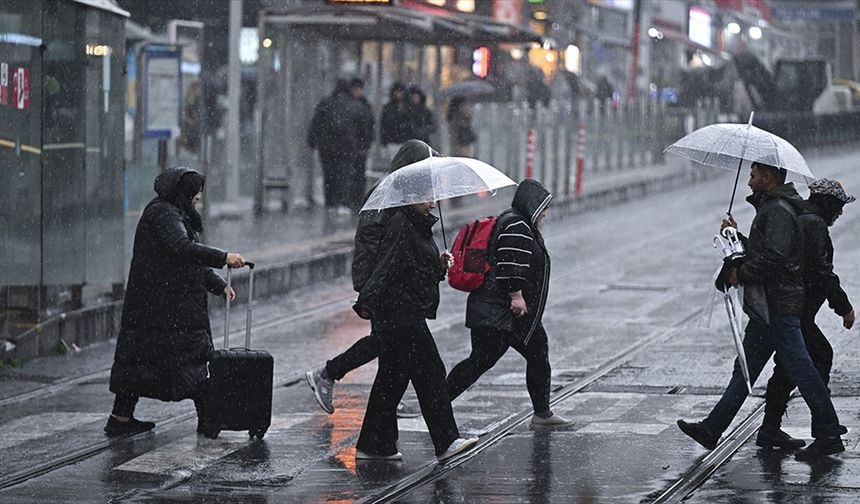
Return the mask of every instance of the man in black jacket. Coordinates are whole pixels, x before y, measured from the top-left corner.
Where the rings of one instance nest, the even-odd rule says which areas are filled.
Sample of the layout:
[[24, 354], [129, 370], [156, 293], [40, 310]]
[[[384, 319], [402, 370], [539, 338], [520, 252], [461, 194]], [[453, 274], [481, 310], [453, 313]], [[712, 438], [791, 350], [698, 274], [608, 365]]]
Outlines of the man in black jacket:
[[[839, 182], [827, 179], [818, 179], [809, 184], [810, 194], [805, 211], [799, 217], [804, 236], [804, 269], [805, 301], [801, 322], [801, 328], [807, 350], [825, 385], [829, 383], [833, 357], [833, 350], [827, 339], [815, 322], [816, 315], [826, 299], [831, 309], [843, 319], [843, 326], [850, 330], [855, 320], [854, 310], [845, 291], [841, 288], [839, 278], [833, 270], [833, 247], [828, 228], [833, 225], [840, 215], [845, 204], [855, 201], [855, 197], [847, 195]], [[786, 411], [791, 391], [794, 387], [783, 366], [776, 362], [776, 366], [767, 387], [765, 413], [756, 441], [758, 446], [796, 449], [805, 445], [803, 440], [792, 438], [781, 429], [782, 416]]]
[[465, 326], [470, 327], [472, 348], [470, 356], [456, 365], [446, 379], [449, 397], [452, 401], [470, 386], [499, 360], [511, 346], [527, 360], [526, 381], [534, 412], [531, 422], [532, 426], [551, 427], [568, 427], [572, 422], [552, 412], [549, 404], [551, 380], [547, 335], [540, 321], [547, 301], [550, 273], [550, 258], [538, 226], [545, 215], [552, 196], [539, 182], [528, 178], [519, 184], [510, 208], [499, 216], [493, 232], [491, 261], [492, 267], [486, 275], [484, 284], [468, 296]]
[[[743, 343], [752, 383], [756, 380], [766, 363], [774, 352], [790, 378], [797, 386], [811, 411], [813, 444], [797, 453], [796, 460], [809, 460], [845, 450], [840, 437], [843, 431], [824, 383], [813, 365], [803, 340], [800, 325], [804, 304], [802, 273], [803, 238], [797, 216], [804, 204], [791, 183], [785, 184], [786, 171], [769, 165], [753, 162], [748, 184], [754, 193], [746, 199], [757, 210], [748, 239], [743, 238], [747, 258], [741, 266], [728, 272], [727, 281], [731, 286], [744, 285], [744, 310], [750, 319], [746, 327]], [[748, 390], [739, 365], [736, 361], [731, 379], [719, 402], [703, 422], [688, 422], [678, 419], [678, 426], [683, 432], [708, 449], [714, 449], [746, 399]], [[721, 225], [736, 227], [734, 219], [729, 216]]]
[[[349, 372], [366, 364], [377, 357], [379, 353], [379, 340], [372, 334], [359, 339], [347, 350], [328, 361], [324, 367], [308, 371], [305, 377], [320, 407], [330, 415], [335, 411], [332, 400], [334, 382], [341, 379]], [[351, 273], [355, 292], [360, 292], [374, 270], [379, 259], [379, 252], [383, 233], [388, 221], [397, 209], [361, 212], [357, 224]], [[423, 141], [413, 139], [404, 143], [392, 160], [391, 167], [392, 172], [405, 166], [439, 154]], [[408, 412], [402, 403], [398, 410], [404, 416], [417, 416], [417, 413]], [[374, 186], [365, 197], [365, 199], [373, 192]], [[366, 314], [358, 314], [368, 319]]]
[[339, 79], [332, 94], [320, 102], [316, 108], [308, 132], [307, 140], [309, 148], [318, 150], [323, 172], [325, 201], [325, 206], [341, 215], [351, 215], [350, 186], [362, 145], [366, 122], [361, 103], [353, 99], [349, 84], [345, 79]]

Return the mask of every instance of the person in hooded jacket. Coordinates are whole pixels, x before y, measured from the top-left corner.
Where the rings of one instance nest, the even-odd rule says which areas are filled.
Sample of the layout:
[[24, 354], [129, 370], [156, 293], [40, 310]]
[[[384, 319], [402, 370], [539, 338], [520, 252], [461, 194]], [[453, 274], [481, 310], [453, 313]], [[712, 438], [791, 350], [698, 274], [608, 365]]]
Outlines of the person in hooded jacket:
[[512, 347], [527, 360], [526, 382], [534, 412], [530, 424], [540, 427], [566, 427], [573, 423], [550, 410], [551, 370], [548, 353], [548, 338], [542, 323], [542, 317], [547, 301], [550, 276], [550, 256], [538, 227], [546, 215], [552, 196], [546, 188], [536, 180], [526, 179], [519, 184], [512, 201], [511, 208], [499, 215], [492, 236], [491, 268], [481, 286], [470, 294], [467, 301], [466, 326], [471, 329], [471, 354], [452, 369], [445, 380], [449, 396], [452, 401], [488, 370]]
[[423, 90], [417, 86], [409, 86], [408, 93], [412, 110], [412, 130], [414, 138], [426, 142], [430, 142], [430, 138], [437, 130], [437, 126], [435, 118], [432, 111], [426, 106], [427, 97]]
[[461, 439], [445, 387], [445, 368], [426, 320], [435, 319], [440, 297], [439, 284], [445, 277], [450, 254], [440, 253], [433, 239], [432, 227], [438, 219], [429, 212], [435, 207], [435, 201], [398, 207], [386, 224], [378, 252], [380, 257], [372, 273], [361, 289], [355, 308], [356, 312], [370, 317], [373, 335], [379, 339], [378, 371], [372, 388], [356, 448], [356, 459], [400, 460], [402, 456], [397, 448], [398, 433], [396, 408], [410, 382], [414, 388], [439, 461], [443, 461], [474, 446], [478, 438]]
[[[379, 340], [375, 335], [371, 334], [359, 339], [347, 350], [327, 361], [325, 366], [306, 372], [306, 380], [321, 408], [329, 414], [334, 412], [332, 397], [335, 381], [340, 380], [349, 372], [377, 358], [380, 346]], [[376, 211], [366, 211], [359, 214], [354, 243], [353, 259], [351, 271], [354, 290], [360, 293], [373, 272], [378, 261], [382, 238], [386, 225], [398, 209], [384, 209]], [[438, 152], [421, 140], [411, 139], [404, 143], [391, 161], [391, 172], [432, 156], [439, 156]], [[376, 187], [378, 183], [365, 194], [365, 201]], [[400, 405], [398, 411], [405, 411], [404, 405]], [[359, 314], [363, 318], [368, 318], [368, 314]], [[405, 415], [413, 416], [410, 412]]]
[[[804, 343], [800, 320], [804, 309], [804, 288], [802, 276], [803, 236], [798, 214], [803, 211], [804, 203], [791, 183], [785, 183], [786, 170], [754, 161], [751, 166], [749, 185], [753, 192], [746, 200], [757, 209], [748, 238], [741, 236], [746, 253], [743, 265], [728, 270], [725, 283], [732, 286], [744, 285], [744, 311], [749, 317], [743, 341], [751, 382], [755, 381], [773, 353], [791, 380], [797, 387], [811, 411], [813, 444], [796, 453], [796, 460], [806, 461], [845, 450], [840, 436], [846, 431], [840, 424], [824, 382], [815, 368]], [[731, 379], [721, 398], [705, 419], [700, 422], [677, 421], [679, 428], [701, 445], [713, 450], [748, 396], [747, 386], [739, 364], [736, 359]], [[721, 228], [738, 226], [733, 218], [723, 219]]]
[[[805, 289], [805, 299], [801, 320], [801, 328], [805, 344], [814, 365], [826, 386], [829, 382], [833, 359], [833, 350], [826, 337], [815, 322], [815, 317], [826, 299], [831, 309], [843, 319], [843, 327], [851, 329], [855, 321], [855, 314], [847, 295], [841, 286], [839, 277], [833, 270], [833, 247], [828, 228], [841, 216], [844, 204], [855, 201], [854, 197], [847, 194], [839, 182], [824, 178], [816, 180], [809, 184], [810, 196], [799, 219], [803, 232], [804, 257], [803, 278]], [[786, 412], [791, 392], [794, 386], [785, 369], [779, 362], [775, 361], [774, 373], [767, 384], [765, 414], [756, 439], [757, 446], [775, 448], [796, 449], [805, 446], [804, 440], [792, 438], [788, 433], [781, 430], [782, 416]]]
[[213, 268], [242, 267], [245, 259], [239, 254], [231, 253], [201, 244], [198, 237], [203, 230], [201, 217], [194, 207], [201, 200], [205, 177], [186, 167], [170, 168], [155, 178], [154, 188], [157, 195], [145, 208], [136, 228], [132, 257], [114, 360], [110, 378], [110, 390], [116, 395], [112, 412], [104, 429], [109, 436], [131, 434], [152, 429], [155, 423], [134, 419], [133, 412], [140, 396], [167, 401], [194, 399], [199, 417], [202, 407], [202, 390], [207, 379], [206, 365], [209, 353], [213, 350], [208, 312], [207, 293], [235, 298], [235, 292], [226, 290], [226, 282], [215, 273]]
[[325, 206], [341, 215], [351, 215], [353, 203], [350, 198], [351, 186], [354, 182], [354, 173], [359, 163], [359, 159], [367, 141], [366, 137], [367, 123], [366, 111], [361, 103], [353, 98], [349, 82], [344, 79], [339, 79], [332, 94], [320, 102], [316, 108], [308, 130], [307, 141], [309, 148], [318, 150], [323, 172], [325, 202]]

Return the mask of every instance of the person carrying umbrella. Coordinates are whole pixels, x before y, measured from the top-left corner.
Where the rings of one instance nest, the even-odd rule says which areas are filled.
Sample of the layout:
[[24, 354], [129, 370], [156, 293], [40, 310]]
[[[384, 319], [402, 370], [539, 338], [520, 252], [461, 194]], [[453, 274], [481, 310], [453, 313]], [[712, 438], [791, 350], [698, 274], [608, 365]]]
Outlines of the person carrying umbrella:
[[[760, 160], [752, 163], [748, 185], [753, 192], [746, 200], [756, 208], [756, 215], [751, 225], [749, 238], [741, 237], [746, 251], [746, 260], [741, 266], [727, 271], [727, 283], [733, 286], [744, 285], [744, 311], [751, 318], [746, 326], [743, 345], [752, 383], [758, 377], [767, 361], [774, 352], [792, 382], [796, 384], [811, 411], [814, 442], [796, 454], [796, 460], [807, 460], [844, 451], [841, 435], [844, 431], [840, 424], [826, 387], [814, 366], [804, 343], [800, 323], [804, 302], [802, 275], [802, 237], [798, 216], [804, 203], [791, 183], [785, 183], [786, 171]], [[717, 404], [702, 422], [677, 421], [679, 429], [706, 448], [714, 449], [723, 433], [736, 415], [749, 393], [739, 364], [736, 360], [730, 383]], [[730, 214], [722, 223], [721, 228], [737, 226]]]
[[[329, 414], [333, 414], [335, 410], [332, 399], [335, 382], [342, 379], [347, 373], [377, 358], [379, 351], [379, 339], [371, 334], [359, 339], [349, 348], [326, 362], [325, 366], [307, 371], [306, 380], [321, 408]], [[379, 258], [380, 243], [387, 223], [397, 210], [396, 208], [388, 208], [360, 213], [356, 229], [351, 272], [354, 290], [360, 292], [374, 270]], [[431, 156], [440, 156], [438, 152], [421, 140], [411, 139], [404, 143], [391, 161], [391, 172]], [[401, 404], [398, 408], [398, 412], [405, 411], [405, 405]], [[376, 187], [365, 196], [365, 201]]]
[[[461, 438], [445, 388], [445, 368], [425, 319], [435, 319], [440, 297], [438, 283], [444, 280], [450, 256], [447, 252], [440, 254], [432, 235], [432, 228], [438, 219], [429, 212], [437, 205], [433, 200], [399, 206], [386, 224], [380, 247], [381, 258], [370, 277], [363, 286], [355, 306], [356, 312], [370, 316], [372, 331], [379, 343], [378, 370], [371, 392], [356, 448], [356, 459], [400, 460], [402, 456], [397, 448], [398, 433], [396, 408], [411, 380], [413, 385], [439, 461], [443, 461], [473, 447], [478, 438]], [[407, 197], [412, 193], [427, 194], [420, 187], [401, 187]]]
[[526, 381], [534, 412], [530, 425], [538, 427], [566, 427], [573, 423], [550, 410], [551, 371], [548, 354], [548, 339], [541, 320], [548, 296], [550, 260], [539, 226], [546, 215], [552, 196], [547, 189], [536, 180], [526, 179], [519, 184], [510, 208], [498, 217], [492, 237], [491, 268], [487, 273], [483, 284], [468, 296], [465, 325], [471, 329], [471, 354], [452, 369], [446, 380], [449, 395], [452, 401], [488, 370], [512, 347], [527, 360]]
[[[856, 200], [847, 194], [839, 182], [823, 178], [809, 184], [810, 195], [805, 210], [799, 217], [804, 237], [804, 265], [803, 278], [805, 289], [804, 307], [800, 321], [805, 344], [811, 359], [826, 386], [829, 382], [833, 358], [833, 350], [827, 339], [815, 322], [816, 315], [826, 299], [837, 315], [843, 318], [843, 327], [851, 329], [855, 321], [854, 311], [847, 295], [840, 285], [840, 279], [833, 270], [833, 247], [828, 228], [833, 225], [840, 215], [845, 204]], [[758, 446], [796, 449], [806, 445], [803, 440], [793, 438], [781, 430], [782, 417], [786, 410], [791, 392], [794, 386], [785, 369], [779, 362], [775, 362], [774, 372], [767, 385], [765, 415], [756, 442]]]

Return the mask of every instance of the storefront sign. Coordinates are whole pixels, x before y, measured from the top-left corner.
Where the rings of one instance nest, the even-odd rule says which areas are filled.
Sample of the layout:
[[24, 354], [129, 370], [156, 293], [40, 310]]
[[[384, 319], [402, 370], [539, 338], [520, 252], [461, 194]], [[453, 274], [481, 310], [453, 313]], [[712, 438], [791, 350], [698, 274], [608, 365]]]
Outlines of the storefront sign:
[[12, 104], [13, 108], [20, 110], [24, 110], [29, 108], [29, 96], [30, 92], [29, 77], [29, 69], [17, 67], [13, 74], [13, 93]]
[[0, 105], [8, 105], [8, 63], [0, 63]]

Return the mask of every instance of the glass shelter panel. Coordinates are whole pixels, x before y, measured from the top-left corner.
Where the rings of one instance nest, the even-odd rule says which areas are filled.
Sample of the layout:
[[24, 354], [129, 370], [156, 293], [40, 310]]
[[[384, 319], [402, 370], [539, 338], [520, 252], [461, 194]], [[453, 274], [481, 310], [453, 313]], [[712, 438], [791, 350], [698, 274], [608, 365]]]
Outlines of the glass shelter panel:
[[0, 21], [0, 72], [5, 74], [5, 83], [0, 99], [0, 258], [0, 286], [34, 286], [40, 283], [40, 217], [41, 193], [40, 157], [42, 121], [40, 114], [41, 89], [38, 84], [41, 80], [40, 46], [42, 21], [40, 0], [4, 0]]

